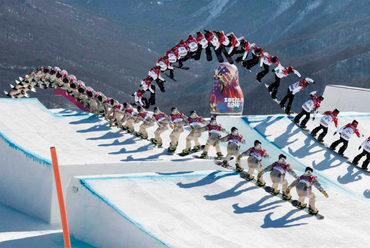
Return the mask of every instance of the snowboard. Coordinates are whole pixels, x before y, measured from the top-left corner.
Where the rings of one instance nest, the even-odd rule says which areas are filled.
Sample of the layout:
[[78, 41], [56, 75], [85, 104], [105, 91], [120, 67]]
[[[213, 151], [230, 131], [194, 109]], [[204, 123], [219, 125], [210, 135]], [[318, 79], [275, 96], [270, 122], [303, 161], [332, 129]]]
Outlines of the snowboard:
[[171, 80], [176, 82], [177, 80], [175, 78], [171, 78], [169, 74], [166, 72], [161, 73], [163, 74], [168, 78]]
[[190, 150], [190, 153], [186, 154], [182, 152], [177, 154], [180, 156], [185, 156], [190, 155], [197, 152], [202, 151], [204, 149], [205, 145], [201, 145], [200, 150], [197, 151], [193, 149]]
[[175, 68], [181, 69], [184, 70], [188, 70], [191, 68], [189, 67], [184, 66], [180, 67], [177, 65], [173, 65], [175, 64], [171, 65]]
[[274, 196], [276, 196], [280, 198], [285, 201], [291, 202], [293, 201], [292, 197], [291, 199], [285, 199], [284, 200], [283, 195], [280, 191], [278, 194], [274, 195], [273, 193], [274, 189], [270, 186], [264, 186], [265, 191], [270, 194]]
[[[223, 157], [219, 159], [216, 159], [219, 157], [213, 156], [208, 156], [205, 158], [203, 158], [199, 155], [192, 155], [193, 158], [200, 159], [205, 159], [217, 161], [223, 160], [225, 157]], [[231, 160], [233, 159], [232, 157]]]
[[[215, 164], [224, 168], [232, 170], [236, 172], [237, 172], [235, 168], [229, 164], [228, 163], [227, 167], [224, 167], [223, 164], [223, 159], [224, 161], [225, 157], [220, 158], [222, 159], [217, 159], [217, 156], [214, 160], [214, 162]], [[232, 156], [229, 162], [235, 158], [233, 157]]]
[[[320, 220], [324, 219], [324, 216], [318, 213], [317, 214], [313, 214], [309, 212], [309, 207], [307, 206], [304, 208], [299, 210], [302, 210], [309, 214], [309, 215], [314, 216], [318, 219]], [[298, 200], [294, 200], [290, 202], [292, 203], [292, 205], [297, 208], [300, 209], [298, 208], [299, 202]]]
[[[272, 100], [276, 102], [278, 104], [280, 104], [280, 101], [277, 99], [273, 99], [272, 97]], [[268, 90], [269, 85], [268, 84], [264, 84], [264, 85]], [[271, 92], [269, 92], [270, 94], [271, 96]]]

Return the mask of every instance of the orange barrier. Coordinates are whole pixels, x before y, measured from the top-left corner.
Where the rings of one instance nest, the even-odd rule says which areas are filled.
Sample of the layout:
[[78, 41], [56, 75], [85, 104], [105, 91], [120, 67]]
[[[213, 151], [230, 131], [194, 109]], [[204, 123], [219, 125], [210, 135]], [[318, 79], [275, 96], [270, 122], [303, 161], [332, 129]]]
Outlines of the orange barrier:
[[55, 147], [51, 147], [50, 150], [51, 154], [54, 173], [56, 187], [59, 204], [61, 220], [63, 229], [63, 233], [65, 248], [71, 248], [70, 236], [69, 233], [67, 217], [66, 212], [62, 187], [57, 157]]

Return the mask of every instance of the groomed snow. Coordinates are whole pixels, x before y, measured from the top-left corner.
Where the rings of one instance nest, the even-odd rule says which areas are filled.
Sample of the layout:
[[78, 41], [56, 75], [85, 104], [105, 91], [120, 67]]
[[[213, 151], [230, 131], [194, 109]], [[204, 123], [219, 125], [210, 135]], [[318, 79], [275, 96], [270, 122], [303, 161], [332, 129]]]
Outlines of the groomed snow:
[[[258, 247], [270, 247], [272, 243], [278, 247], [301, 247], [314, 245], [320, 247], [366, 247], [370, 240], [368, 233], [370, 205], [370, 177], [318, 143], [283, 116], [219, 117], [218, 121], [227, 129], [236, 126], [247, 141], [242, 150], [249, 148], [255, 139], [259, 139], [271, 157], [263, 161], [264, 167], [275, 161], [280, 153], [284, 153], [295, 171], [300, 175], [306, 166], [311, 166], [329, 195], [328, 200], [316, 190], [317, 206], [326, 219], [320, 221], [294, 208], [290, 204], [270, 195], [233, 173], [221, 169], [209, 161], [167, 155], [164, 149], [159, 149], [142, 140], [109, 127], [105, 121], [89, 114], [61, 109], [49, 111], [35, 99], [0, 99], [0, 133], [9, 145], [3, 152], [16, 147], [23, 152], [27, 151], [41, 159], [49, 159], [49, 146], [56, 146], [60, 165], [71, 169], [66, 173], [70, 176], [86, 175], [87, 171], [77, 170], [76, 165], [97, 165], [89, 171], [94, 177], [80, 177], [83, 183], [76, 195], [70, 187], [65, 193], [70, 195], [69, 214], [74, 236], [95, 246], [95, 238], [115, 237], [116, 242], [121, 236], [113, 232], [105, 233], [111, 223], [104, 217], [110, 215], [120, 231], [125, 232], [120, 225], [128, 218], [133, 221], [130, 230], [152, 234], [155, 240], [170, 247], [244, 247], [252, 245]], [[29, 229], [22, 228], [31, 224], [26, 220], [21, 229], [13, 228], [13, 223], [23, 223], [15, 217], [6, 218], [7, 210], [3, 215], [0, 208], [1, 247], [24, 247], [27, 242], [32, 245], [38, 242], [45, 247], [60, 247], [60, 227], [43, 226]], [[342, 113], [339, 126], [356, 119], [360, 122], [360, 132], [366, 136], [360, 139], [353, 137], [346, 153], [351, 159], [358, 153], [357, 147], [369, 134], [370, 118], [369, 114]], [[111, 165], [124, 168], [127, 162], [140, 162], [144, 169], [132, 174], [125, 174], [133, 171], [103, 170]], [[331, 128], [325, 141], [328, 145], [333, 141]], [[18, 185], [26, 181], [18, 176], [13, 182]], [[179, 145], [179, 151], [184, 147], [185, 131]], [[165, 136], [164, 148], [169, 145], [168, 131]], [[317, 120], [308, 124], [309, 130], [318, 124]], [[98, 225], [100, 235], [91, 235]], [[22, 166], [38, 166], [37, 161]], [[6, 197], [22, 198], [18, 193]], [[131, 247], [126, 239], [124, 248]], [[202, 144], [208, 134], [203, 133]], [[140, 240], [135, 240], [136, 244], [140, 247]], [[79, 199], [80, 193], [84, 192], [83, 198]], [[102, 213], [97, 216], [92, 210]], [[246, 167], [245, 158], [241, 166]], [[292, 177], [288, 176], [288, 181], [292, 182]], [[210, 153], [215, 154], [212, 147]], [[33, 186], [26, 184], [24, 188]], [[153, 133], [153, 127], [148, 133]], [[111, 176], [103, 174], [117, 174]]]
[[[342, 193], [333, 189], [329, 191], [330, 198], [326, 199], [316, 191], [318, 209], [325, 216], [325, 220], [318, 220], [304, 212], [296, 209], [289, 203], [268, 194], [262, 189], [240, 178], [236, 173], [221, 171], [204, 171], [188, 173], [162, 174], [150, 173], [86, 179], [82, 179], [83, 183], [90, 191], [90, 199], [99, 196], [100, 200], [108, 203], [111, 209], [120, 213], [123, 219], [127, 216], [142, 227], [143, 231], [148, 232], [170, 247], [180, 248], [185, 247], [269, 247], [273, 245], [277, 247], [367, 247], [369, 240], [368, 229], [370, 222], [368, 215], [370, 208], [369, 203], [355, 198], [346, 196]], [[102, 222], [100, 228], [111, 224]], [[297, 193], [293, 190], [293, 197]]]

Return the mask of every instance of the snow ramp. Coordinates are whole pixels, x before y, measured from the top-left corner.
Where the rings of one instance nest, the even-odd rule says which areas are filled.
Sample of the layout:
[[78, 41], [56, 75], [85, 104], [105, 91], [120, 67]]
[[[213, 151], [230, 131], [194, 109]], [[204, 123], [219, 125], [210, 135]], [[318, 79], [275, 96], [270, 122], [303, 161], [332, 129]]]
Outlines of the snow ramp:
[[[95, 175], [154, 171], [159, 172], [172, 172], [181, 170], [212, 169], [214, 165], [202, 160], [193, 161], [189, 158], [184, 158], [176, 155], [172, 156], [167, 154], [164, 149], [158, 149], [148, 142], [121, 131], [114, 127], [110, 127], [104, 119], [76, 110], [63, 109], [49, 110], [36, 99], [10, 99], [0, 98], [0, 202], [26, 213], [52, 223], [60, 221], [52, 172], [49, 147], [55, 146], [57, 150], [63, 185], [67, 186], [72, 176], [85, 175]], [[185, 142], [181, 142], [179, 147], [183, 148]], [[168, 146], [169, 140], [165, 140], [164, 145]], [[163, 135], [169, 136], [169, 131]]]
[[369, 241], [368, 228], [370, 221], [368, 217], [369, 207], [368, 203], [335, 190], [329, 189], [330, 199], [325, 199], [317, 193], [317, 205], [326, 219], [320, 221], [277, 197], [269, 195], [262, 189], [242, 179], [235, 172], [213, 170], [211, 171], [172, 173], [147, 173], [94, 177], [85, 177], [75, 178], [68, 190], [68, 212], [71, 231], [75, 237], [96, 247], [174, 247], [178, 248], [193, 247], [269, 247], [273, 245], [277, 247], [305, 247], [309, 244], [316, 247], [366, 247]]
[[[328, 199], [315, 189], [316, 205], [325, 219], [320, 221], [303, 211], [297, 210], [289, 203], [268, 194], [262, 189], [240, 178], [238, 174], [220, 167], [209, 171], [180, 171], [172, 173], [144, 173], [74, 178], [68, 190], [68, 212], [71, 220], [71, 231], [76, 238], [98, 247], [244, 247], [252, 246], [269, 247], [273, 244], [279, 247], [304, 247], [308, 244], [320, 247], [332, 246], [343, 247], [366, 247], [370, 239], [366, 232], [370, 221], [367, 217], [370, 209], [370, 196], [369, 177], [333, 153], [326, 155], [327, 149], [321, 146], [295, 126], [291, 126], [291, 119], [281, 116], [255, 116], [251, 117], [218, 117], [218, 121], [227, 129], [236, 126], [247, 141], [242, 150], [249, 148], [257, 138], [272, 157], [262, 162], [265, 166], [276, 160], [280, 153], [285, 154], [293, 168], [299, 175], [307, 165], [313, 166], [316, 174], [329, 195]], [[302, 135], [303, 145], [315, 143], [308, 148], [302, 148], [302, 158], [271, 136], [289, 139], [297, 134]], [[321, 169], [316, 165], [326, 160], [328, 155], [338, 165], [329, 169]], [[350, 181], [343, 173], [347, 174], [349, 169], [358, 175], [357, 180]], [[352, 113], [340, 118], [343, 123], [352, 117]], [[356, 145], [351, 143], [348, 153]], [[267, 185], [271, 183], [267, 174], [266, 177]], [[246, 168], [246, 161], [242, 160], [242, 166]], [[296, 192], [292, 189], [292, 195], [296, 198]], [[366, 119], [366, 115], [360, 116], [355, 117]], [[294, 179], [288, 175], [288, 182]], [[307, 154], [307, 160], [303, 154], [304, 150]], [[312, 150], [320, 152], [311, 154]], [[264, 121], [271, 125], [263, 125]], [[301, 148], [296, 144], [295, 149]], [[286, 130], [293, 130], [293, 134]]]
[[[364, 139], [370, 136], [370, 115], [357, 113], [344, 113], [339, 116], [338, 126], [341, 127], [355, 119], [359, 121], [359, 128], [364, 137], [359, 138], [354, 135], [351, 139], [348, 147], [344, 154], [349, 157], [348, 161], [326, 147], [339, 138], [338, 134], [334, 136], [333, 133], [337, 130], [333, 127], [330, 127], [328, 133], [324, 139], [324, 145], [318, 142], [307, 132], [296, 126], [291, 119], [285, 116], [268, 116], [242, 117], [242, 120], [247, 124], [248, 128], [254, 129], [259, 135], [264, 140], [271, 146], [281, 150], [282, 153], [287, 154], [291, 164], [297, 169], [304, 169], [304, 166], [312, 166], [316, 175], [321, 179], [325, 186], [341, 191], [353, 196], [367, 200], [370, 198], [369, 190], [370, 180], [370, 174], [365, 172], [349, 163], [359, 152], [358, 148]], [[320, 117], [317, 120], [308, 122], [307, 127], [310, 130], [318, 126]]]

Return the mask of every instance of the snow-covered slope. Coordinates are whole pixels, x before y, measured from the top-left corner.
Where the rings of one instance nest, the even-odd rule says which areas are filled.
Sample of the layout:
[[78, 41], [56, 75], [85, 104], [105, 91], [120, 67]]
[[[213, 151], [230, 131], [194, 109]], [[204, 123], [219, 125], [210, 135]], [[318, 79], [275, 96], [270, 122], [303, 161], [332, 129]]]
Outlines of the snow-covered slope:
[[328, 188], [330, 198], [326, 199], [316, 191], [318, 207], [326, 219], [319, 220], [295, 208], [289, 203], [268, 194], [262, 189], [242, 179], [235, 172], [212, 171], [173, 173], [174, 174], [148, 173], [110, 177], [84, 178], [72, 185], [80, 190], [76, 193], [69, 193], [69, 201], [74, 203], [68, 210], [70, 216], [72, 233], [78, 238], [97, 247], [159, 247], [247, 247], [251, 246], [260, 247], [304, 247], [308, 244], [317, 247], [366, 247], [369, 241], [368, 228], [370, 221], [368, 214], [370, 208], [369, 203], [344, 194], [334, 188]]
[[[217, 166], [211, 161], [166, 154], [165, 150], [156, 148], [149, 143], [109, 127], [104, 120], [72, 110], [48, 110], [35, 99], [9, 100], [0, 98], [0, 154], [0, 200], [5, 203], [36, 216], [45, 211], [52, 211], [41, 218], [46, 220], [52, 216], [54, 221], [58, 218], [49, 154], [49, 146], [56, 146], [64, 181], [68, 216], [72, 234], [76, 238], [97, 247], [242, 247], [249, 246], [266, 247], [272, 244], [282, 247], [301, 247], [310, 244], [320, 247], [366, 247], [370, 239], [367, 231], [370, 221], [367, 217], [370, 209], [370, 177], [321, 145], [293, 124], [289, 118], [282, 116], [219, 117], [218, 121], [227, 129], [236, 126], [247, 141], [242, 150], [249, 148], [257, 138], [272, 158], [262, 161], [265, 166], [276, 160], [280, 153], [286, 154], [289, 162], [297, 173], [302, 173], [306, 166], [311, 166], [329, 195], [327, 200], [316, 190], [317, 207], [326, 219], [317, 220], [276, 197], [268, 195], [265, 191], [242, 179], [235, 173]], [[360, 122], [360, 130], [366, 137], [370, 135], [369, 130], [370, 118], [369, 114], [341, 113], [340, 125], [345, 124], [355, 118]], [[356, 154], [360, 139], [354, 138], [345, 154], [352, 158]], [[330, 130], [325, 142], [329, 144], [334, 130]], [[166, 147], [169, 141], [167, 131], [164, 135]], [[184, 147], [184, 138], [179, 144], [179, 151]], [[309, 128], [313, 128], [318, 122], [309, 122]], [[241, 166], [247, 167], [244, 158]], [[265, 178], [269, 184], [269, 177], [266, 173]], [[287, 176], [288, 181], [292, 182], [292, 177]], [[29, 212], [30, 206], [36, 209]], [[296, 197], [295, 189], [291, 193]], [[207, 137], [205, 133], [201, 142]], [[212, 147], [210, 153], [215, 153]], [[185, 137], [187, 130], [181, 137]]]

